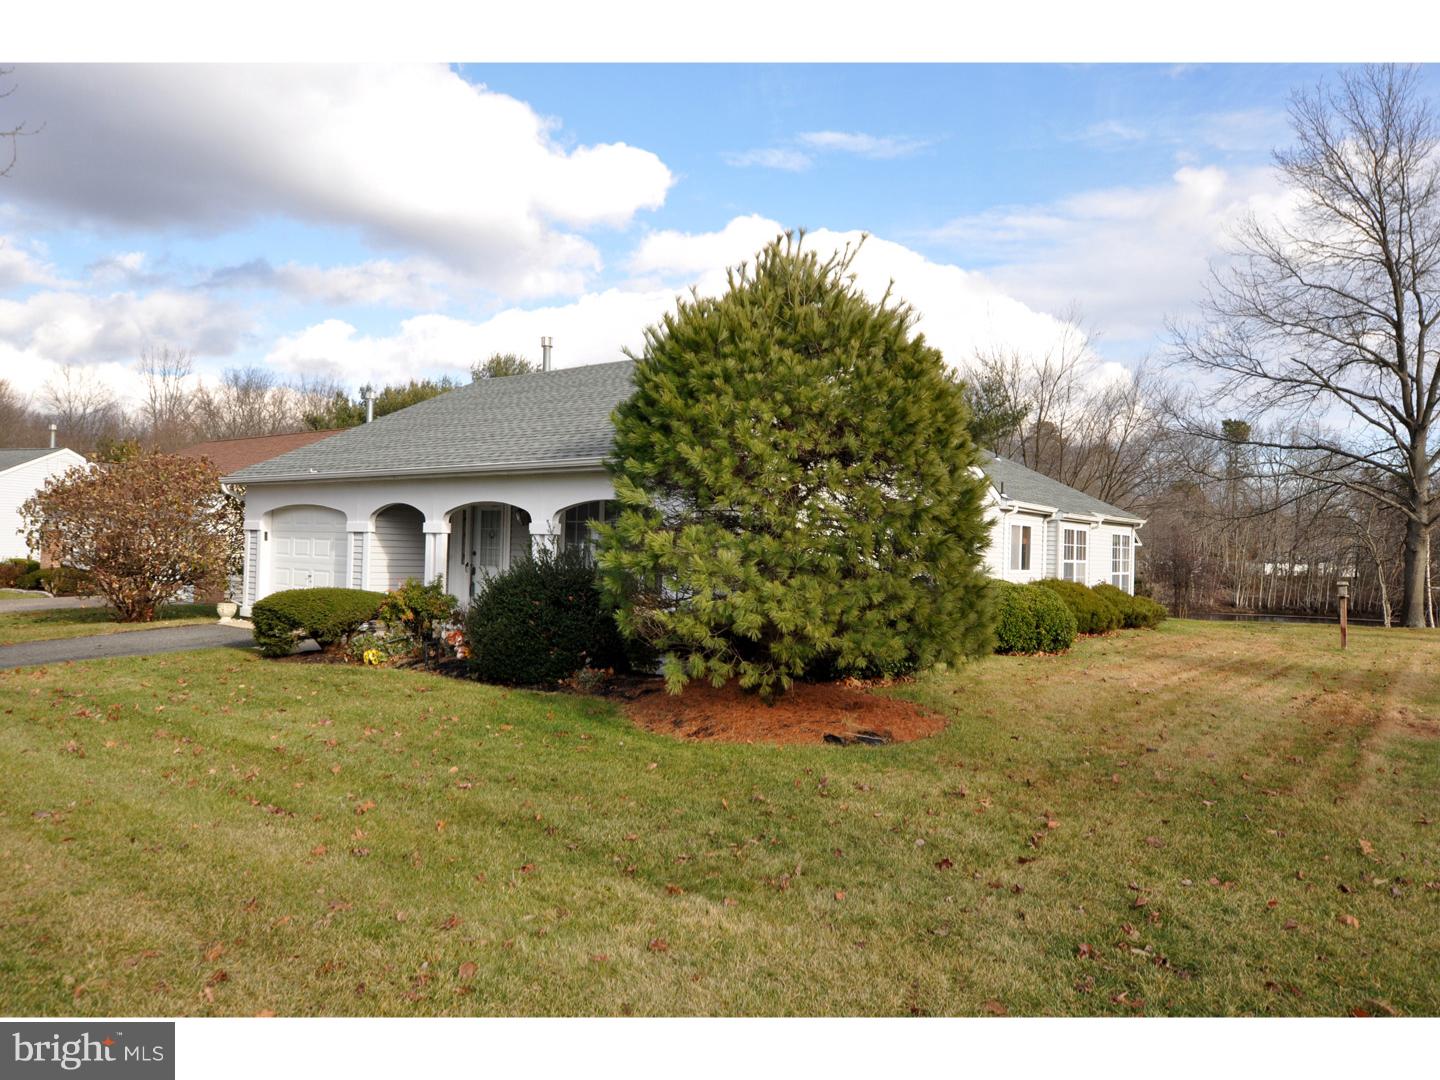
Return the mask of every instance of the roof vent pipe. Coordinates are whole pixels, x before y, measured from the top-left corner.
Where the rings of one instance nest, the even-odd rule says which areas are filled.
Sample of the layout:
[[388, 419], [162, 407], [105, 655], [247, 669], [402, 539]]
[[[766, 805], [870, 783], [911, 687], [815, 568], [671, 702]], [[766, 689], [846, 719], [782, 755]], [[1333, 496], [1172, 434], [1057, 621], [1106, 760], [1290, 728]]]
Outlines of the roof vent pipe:
[[551, 353], [553, 342], [553, 337], [546, 336], [541, 338], [542, 360], [542, 371], [547, 372], [551, 370], [552, 363], [551, 358]]
[[374, 416], [374, 390], [373, 385], [366, 383], [360, 390], [361, 396], [365, 403], [366, 407], [366, 416], [365, 421], [367, 424], [373, 422]]
[[53, 422], [49, 424], [49, 447], [52, 449], [56, 448], [57, 432], [58, 428], [57, 424]]

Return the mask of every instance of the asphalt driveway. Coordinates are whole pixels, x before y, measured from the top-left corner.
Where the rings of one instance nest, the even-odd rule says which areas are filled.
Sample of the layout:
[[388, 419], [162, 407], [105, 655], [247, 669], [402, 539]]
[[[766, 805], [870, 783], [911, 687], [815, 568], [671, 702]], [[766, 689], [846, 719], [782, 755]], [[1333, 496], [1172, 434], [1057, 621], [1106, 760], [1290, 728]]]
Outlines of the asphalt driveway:
[[0, 647], [0, 669], [53, 664], [79, 660], [157, 654], [218, 647], [250, 648], [254, 642], [252, 631], [243, 628], [216, 624], [152, 629], [57, 640], [28, 642]]
[[31, 597], [0, 596], [0, 613], [23, 612], [29, 611], [104, 607], [107, 601], [100, 597], [54, 597], [42, 594]]

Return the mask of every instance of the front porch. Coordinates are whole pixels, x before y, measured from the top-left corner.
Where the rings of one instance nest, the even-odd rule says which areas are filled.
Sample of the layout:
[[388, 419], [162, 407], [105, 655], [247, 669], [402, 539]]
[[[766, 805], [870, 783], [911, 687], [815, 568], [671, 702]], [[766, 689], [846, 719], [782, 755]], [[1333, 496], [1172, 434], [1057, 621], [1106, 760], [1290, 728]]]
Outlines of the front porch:
[[388, 592], [410, 577], [429, 582], [439, 577], [462, 604], [467, 604], [489, 579], [540, 546], [594, 548], [592, 520], [608, 516], [614, 492], [603, 469], [534, 474], [354, 481], [304, 485], [291, 484], [255, 485], [247, 490], [245, 566], [240, 595], [242, 613], [248, 614], [255, 601], [280, 589], [334, 585]]

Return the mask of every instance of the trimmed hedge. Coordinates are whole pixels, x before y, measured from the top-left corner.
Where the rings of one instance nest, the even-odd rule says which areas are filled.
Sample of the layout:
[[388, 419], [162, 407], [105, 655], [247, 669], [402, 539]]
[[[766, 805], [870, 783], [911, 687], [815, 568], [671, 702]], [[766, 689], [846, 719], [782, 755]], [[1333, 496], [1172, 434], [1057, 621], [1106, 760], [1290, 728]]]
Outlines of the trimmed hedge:
[[996, 653], [1032, 653], [1065, 651], [1072, 646], [1077, 632], [1076, 617], [1055, 592], [1035, 584], [1020, 585], [996, 580], [994, 586]]
[[0, 563], [0, 588], [35, 589], [40, 588], [40, 564], [37, 560], [21, 557], [7, 559]]
[[467, 609], [464, 630], [473, 672], [483, 681], [525, 686], [553, 685], [584, 668], [628, 670], [630, 666], [627, 645], [616, 624], [613, 614], [603, 603], [597, 585], [595, 569], [578, 550], [557, 553], [541, 551], [518, 562], [492, 580]]
[[1082, 634], [1103, 634], [1120, 627], [1122, 620], [1121, 610], [1104, 596], [1081, 583], [1056, 579], [1043, 579], [1035, 584], [1052, 591], [1062, 600], [1075, 616], [1078, 632]]
[[1094, 591], [1120, 610], [1123, 628], [1154, 628], [1168, 617], [1168, 611], [1164, 606], [1148, 597], [1129, 594], [1115, 586], [1108, 584], [1101, 584], [1094, 587]]
[[326, 649], [342, 644], [363, 625], [375, 619], [384, 594], [362, 590], [339, 588], [310, 588], [281, 591], [268, 596], [253, 605], [251, 618], [254, 625], [254, 636], [262, 654], [268, 657], [281, 657], [289, 654], [298, 642], [310, 637]]

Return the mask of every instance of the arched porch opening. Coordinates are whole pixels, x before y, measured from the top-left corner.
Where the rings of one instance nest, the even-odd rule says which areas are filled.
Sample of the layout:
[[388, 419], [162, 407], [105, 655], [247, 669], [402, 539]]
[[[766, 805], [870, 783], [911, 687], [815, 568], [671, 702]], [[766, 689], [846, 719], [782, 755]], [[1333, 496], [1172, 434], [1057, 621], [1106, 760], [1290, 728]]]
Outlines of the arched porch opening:
[[578, 550], [584, 553], [586, 560], [593, 563], [598, 545], [597, 524], [611, 524], [619, 514], [619, 505], [618, 501], [601, 499], [573, 504], [560, 511], [557, 516], [557, 539], [561, 550]]
[[376, 511], [371, 517], [372, 528], [370, 554], [365, 587], [375, 591], [388, 592], [400, 587], [408, 577], [423, 580], [425, 573], [425, 516], [417, 507], [404, 503], [392, 503]]
[[531, 515], [522, 507], [500, 502], [476, 502], [457, 507], [448, 514], [450, 529], [446, 579], [448, 590], [463, 603], [468, 603], [481, 591], [489, 580], [509, 568], [515, 561], [528, 556], [531, 549]]

